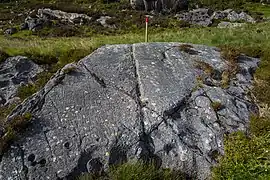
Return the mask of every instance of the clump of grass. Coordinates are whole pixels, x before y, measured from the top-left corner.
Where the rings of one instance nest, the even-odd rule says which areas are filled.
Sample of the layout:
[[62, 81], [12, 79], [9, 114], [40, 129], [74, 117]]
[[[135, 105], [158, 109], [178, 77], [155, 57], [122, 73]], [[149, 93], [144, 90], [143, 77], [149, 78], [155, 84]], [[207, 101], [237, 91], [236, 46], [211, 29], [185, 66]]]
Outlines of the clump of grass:
[[204, 80], [205, 79], [201, 76], [199, 75], [197, 76], [196, 77], [196, 85], [192, 88], [192, 92], [194, 92], [201, 88], [203, 88]]
[[140, 162], [135, 163], [129, 162], [121, 165], [117, 167], [111, 168], [108, 173], [100, 177], [94, 176], [90, 174], [86, 174], [80, 177], [79, 176], [79, 180], [92, 180], [97, 179], [124, 180], [175, 180], [183, 180], [187, 178], [187, 176], [180, 172], [167, 169], [157, 168], [153, 165], [149, 164], [144, 164]]
[[9, 115], [16, 106], [16, 104], [11, 104], [9, 105], [8, 105], [0, 107], [0, 127], [3, 127], [6, 117]]
[[221, 58], [222, 58], [226, 61], [228, 66], [226, 70], [222, 73], [221, 87], [226, 88], [229, 86], [230, 81], [239, 71], [239, 67], [237, 63], [239, 57], [241, 53], [240, 54], [240, 50], [231, 46], [228, 46], [224, 45], [226, 46], [221, 46]]
[[203, 70], [206, 75], [211, 76], [214, 74], [214, 68], [212, 66], [205, 62], [201, 61], [196, 61], [195, 63], [195, 67], [201, 70]]
[[265, 117], [261, 117], [254, 115], [253, 115], [250, 120], [250, 131], [251, 131], [253, 135], [258, 136], [256, 137], [262, 136], [269, 133], [270, 131], [270, 118]]
[[224, 88], [228, 88], [230, 84], [231, 75], [229, 71], [227, 70], [226, 70], [222, 72], [221, 79], [221, 87]]
[[41, 73], [37, 75], [36, 80], [35, 82], [30, 84], [31, 83], [24, 85], [20, 86], [17, 91], [17, 96], [22, 100], [23, 100], [29, 97], [41, 89], [48, 81], [54, 73], [55, 72], [46, 71], [45, 72], [41, 72]]
[[211, 106], [213, 109], [213, 110], [217, 112], [217, 111], [221, 110], [222, 106], [222, 103], [218, 101], [213, 101], [212, 103], [211, 101]]
[[7, 150], [9, 146], [16, 138], [18, 133], [20, 133], [28, 124], [32, 118], [32, 114], [28, 112], [27, 112], [22, 115], [15, 116], [15, 117], [11, 119], [8, 123], [5, 124], [3, 129], [5, 130], [4, 135], [1, 136], [0, 141], [0, 155], [4, 155], [2, 154]]
[[30, 96], [36, 92], [37, 92], [37, 86], [33, 84], [25, 84], [27, 85], [23, 85], [19, 87], [18, 86], [17, 95], [21, 100], [23, 100]]
[[179, 46], [179, 50], [189, 54], [192, 55], [196, 55], [200, 52], [198, 52], [192, 49], [194, 47], [192, 45], [186, 44], [182, 44]]
[[6, 52], [1, 49], [0, 50], [0, 63], [1, 63], [6, 60], [9, 56]]

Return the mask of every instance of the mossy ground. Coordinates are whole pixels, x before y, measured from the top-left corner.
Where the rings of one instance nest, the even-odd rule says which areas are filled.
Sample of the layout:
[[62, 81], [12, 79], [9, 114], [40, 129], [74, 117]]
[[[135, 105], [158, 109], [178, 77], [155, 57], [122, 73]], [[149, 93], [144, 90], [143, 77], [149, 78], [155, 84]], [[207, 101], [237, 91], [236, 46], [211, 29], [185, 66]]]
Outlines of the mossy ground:
[[[254, 88], [252, 92], [255, 96], [259, 104], [264, 106], [264, 113], [260, 113], [261, 116], [255, 116], [251, 118], [249, 133], [238, 132], [228, 136], [225, 143], [225, 156], [219, 158], [219, 165], [213, 169], [213, 179], [270, 179], [270, 161], [269, 157], [270, 147], [269, 141], [270, 137], [270, 119], [269, 115], [270, 95], [270, 23], [261, 23], [253, 25], [249, 24], [247, 27], [234, 29], [226, 29], [191, 27], [188, 25], [180, 23], [169, 17], [161, 16], [155, 20], [150, 20], [149, 35], [150, 42], [179, 42], [201, 44], [223, 47], [227, 48], [223, 57], [232, 63], [232, 68], [236, 68], [234, 62], [235, 59], [240, 52], [255, 57], [261, 58], [260, 68], [256, 71], [255, 78]], [[91, 10], [85, 5], [89, 5], [89, 1], [76, 1], [82, 5], [78, 7], [73, 1], [64, 7], [61, 0], [51, 4], [49, 1], [44, 1], [51, 9], [60, 9], [69, 12], [77, 12], [92, 15], [100, 13], [105, 10], [107, 15], [115, 15], [116, 18], [110, 20], [112, 24], [118, 24], [118, 28], [114, 30], [105, 30], [97, 33], [98, 29], [86, 27], [81, 27], [78, 32], [84, 32], [79, 36], [77, 30], [60, 30], [55, 33], [50, 29], [45, 29], [37, 33], [33, 33], [29, 31], [22, 31], [10, 37], [0, 36], [0, 44], [1, 50], [0, 59], [4, 59], [8, 56], [21, 55], [25, 55], [29, 57], [37, 63], [49, 66], [48, 71], [41, 75], [34, 84], [23, 88], [19, 91], [21, 98], [24, 99], [42, 87], [56, 70], [71, 62], [76, 61], [89, 54], [94, 50], [99, 47], [106, 44], [125, 44], [144, 42], [144, 13], [140, 13], [132, 11], [124, 12], [120, 13], [120, 9], [126, 7], [126, 2], [122, 2], [121, 6], [114, 4], [103, 4], [99, 1], [95, 1], [96, 5]], [[138, 173], [145, 173], [145, 179], [151, 179], [162, 171], [153, 172], [147, 168], [132, 164], [127, 164], [120, 167], [118, 171], [113, 171], [112, 177], [138, 178]], [[239, 8], [244, 8], [249, 11], [255, 13], [262, 13], [265, 17], [269, 17], [270, 13], [270, 7], [252, 3], [252, 4], [241, 1], [232, 0], [228, 1], [220, 1], [220, 4], [214, 3], [213, 8], [220, 8], [224, 9], [231, 6]], [[32, 1], [17, 7], [3, 8], [1, 3], [0, 11], [2, 20], [8, 20], [14, 16], [9, 13], [11, 8], [15, 13], [23, 10], [20, 8], [39, 8], [41, 6], [41, 1]], [[67, 33], [75, 33], [75, 37], [53, 37]], [[0, 114], [6, 116], [10, 111], [10, 109], [3, 109]], [[224, 75], [224, 85], [230, 77], [230, 72]], [[202, 0], [202, 5], [207, 5], [207, 3], [213, 3], [213, 0]], [[14, 133], [11, 131], [7, 135], [7, 139], [12, 139]], [[127, 17], [122, 22], [118, 17]], [[91, 179], [90, 175], [84, 177]], [[178, 28], [183, 26], [188, 28]], [[117, 17], [115, 12], [119, 13]]]

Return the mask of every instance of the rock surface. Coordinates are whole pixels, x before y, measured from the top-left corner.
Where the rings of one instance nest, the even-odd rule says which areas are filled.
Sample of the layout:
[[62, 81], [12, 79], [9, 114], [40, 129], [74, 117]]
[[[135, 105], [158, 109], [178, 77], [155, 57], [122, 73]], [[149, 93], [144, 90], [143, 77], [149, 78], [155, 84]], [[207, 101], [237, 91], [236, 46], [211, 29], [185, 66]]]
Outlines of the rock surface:
[[15, 28], [9, 28], [5, 30], [4, 34], [9, 35], [15, 34], [17, 31], [17, 29]]
[[159, 12], [178, 12], [182, 10], [187, 10], [188, 8], [188, 0], [130, 0], [130, 3], [133, 8], [139, 10], [151, 11], [153, 10]]
[[214, 12], [209, 9], [202, 8], [196, 9], [183, 13], [174, 15], [180, 20], [186, 21], [192, 24], [195, 24], [205, 26], [210, 26], [213, 22], [213, 20], [228, 20], [232, 22], [241, 21], [245, 22], [254, 23], [256, 22], [254, 18], [251, 17], [251, 16], [244, 12], [238, 13], [232, 10], [233, 9], [229, 9], [222, 11], [216, 11]]
[[204, 26], [208, 26], [212, 24], [212, 20], [211, 15], [212, 14], [211, 10], [202, 8], [198, 9], [197, 9], [184, 13], [175, 15], [180, 20], [186, 21], [192, 24], [196, 24]]
[[11, 57], [9, 58], [5, 61], [0, 64], [0, 99], [2, 99], [0, 102], [0, 106], [9, 104], [10, 101], [13, 101], [13, 98], [15, 98], [18, 87], [22, 85], [22, 84], [26, 84], [30, 83], [34, 80], [38, 73], [42, 72], [42, 68], [41, 68], [36, 64], [30, 60], [25, 57], [19, 56], [15, 56], [17, 57]]
[[[44, 88], [15, 109], [9, 117], [10, 122], [15, 115], [31, 112], [33, 116], [31, 124], [19, 138], [2, 157], [0, 168], [1, 179], [56, 179], [60, 178], [73, 179], [80, 173], [106, 170], [109, 166], [125, 162], [133, 159], [152, 160], [163, 167], [179, 169], [188, 175], [197, 179], [206, 179], [210, 173], [210, 167], [216, 163], [215, 155], [224, 153], [223, 144], [224, 134], [247, 128], [251, 111], [256, 111], [256, 107], [252, 104], [247, 95], [248, 89], [251, 85], [252, 75], [258, 64], [258, 59], [250, 58], [243, 55], [238, 59], [239, 72], [230, 82], [229, 88], [224, 89], [220, 87], [221, 73], [229, 68], [229, 63], [221, 58], [219, 49], [200, 45], [182, 45], [178, 43], [155, 43], [143, 44], [103, 46], [74, 65], [73, 71], [69, 71], [71, 64], [56, 73]], [[209, 76], [197, 64], [207, 64], [213, 68], [214, 76]], [[204, 77], [204, 83], [199, 84], [198, 77]], [[214, 108], [213, 103], [219, 103], [220, 107]]]
[[33, 31], [35, 31], [41, 29], [45, 26], [49, 24], [49, 21], [45, 19], [37, 18], [27, 17], [25, 20], [24, 24], [21, 25], [21, 30], [28, 30], [26, 29]]
[[101, 16], [100, 18], [95, 21], [99, 22], [103, 27], [108, 28], [116, 28], [114, 27], [116, 26], [112, 25], [107, 24], [107, 22], [105, 22], [113, 17], [107, 16]]
[[52, 20], [53, 19], [58, 19], [72, 23], [81, 23], [86, 22], [91, 20], [91, 17], [88, 16], [84, 14], [72, 13], [68, 13], [63, 11], [57, 10], [52, 10], [48, 8], [44, 8], [46, 9], [39, 9], [38, 12], [38, 17]]
[[92, 18], [84, 14], [72, 13], [68, 13], [63, 11], [57, 10], [52, 10], [48, 8], [43, 8], [45, 9], [39, 9], [36, 16], [34, 17], [32, 17], [28, 16], [25, 20], [25, 21], [21, 26], [20, 30], [28, 30], [35, 31], [43, 28], [44, 27], [50, 26], [54, 23], [56, 23], [52, 21], [56, 20], [62, 23], [66, 23], [77, 24], [81, 25], [89, 23], [89, 20], [90, 22]]

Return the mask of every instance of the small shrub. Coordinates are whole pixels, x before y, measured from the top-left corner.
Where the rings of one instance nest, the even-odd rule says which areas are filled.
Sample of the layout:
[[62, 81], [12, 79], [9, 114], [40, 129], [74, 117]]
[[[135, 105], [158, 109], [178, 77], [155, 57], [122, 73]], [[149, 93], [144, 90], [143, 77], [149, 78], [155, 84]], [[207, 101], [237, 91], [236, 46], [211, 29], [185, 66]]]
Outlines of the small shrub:
[[224, 88], [228, 88], [230, 84], [230, 72], [226, 70], [224, 71], [223, 72], [221, 76], [221, 87]]
[[58, 58], [54, 55], [50, 54], [43, 54], [35, 52], [25, 52], [24, 55], [29, 58], [34, 62], [39, 65], [45, 65], [43, 64], [50, 65], [54, 64], [58, 62]]
[[256, 136], [262, 136], [270, 132], [270, 119], [265, 117], [263, 117], [261, 118], [255, 115], [254, 114], [251, 118], [250, 123], [250, 129], [251, 133], [255, 135]]
[[237, 63], [238, 59], [240, 55], [241, 54], [239, 49], [229, 46], [221, 46], [221, 58], [222, 58], [226, 61], [228, 66], [227, 69], [228, 70], [223, 71], [222, 76], [221, 85], [223, 88], [227, 88], [229, 85], [230, 81], [239, 71], [239, 67]]
[[10, 144], [15, 138], [16, 137], [15, 134], [14, 130], [12, 128], [8, 128], [4, 135], [0, 138], [0, 155], [3, 155], [4, 151], [5, 153], [8, 148]]
[[220, 47], [221, 51], [221, 57], [225, 60], [232, 63], [236, 63], [238, 58], [240, 54], [240, 50], [236, 48], [231, 46], [225, 46], [227, 45], [223, 46]]
[[22, 100], [26, 99], [27, 98], [36, 92], [37, 92], [37, 88], [36, 85], [32, 84], [26, 84], [28, 85], [23, 85], [18, 88], [17, 92], [17, 96]]
[[32, 118], [32, 114], [28, 112], [26, 112], [26, 113], [20, 116], [15, 116], [11, 121], [10, 119], [10, 123], [7, 125], [11, 128], [16, 132], [18, 132], [24, 129], [25, 129], [25, 128], [31, 119]]
[[0, 127], [3, 127], [4, 124], [7, 116], [9, 115], [16, 106], [16, 104], [10, 104], [12, 105], [8, 105], [0, 107]]

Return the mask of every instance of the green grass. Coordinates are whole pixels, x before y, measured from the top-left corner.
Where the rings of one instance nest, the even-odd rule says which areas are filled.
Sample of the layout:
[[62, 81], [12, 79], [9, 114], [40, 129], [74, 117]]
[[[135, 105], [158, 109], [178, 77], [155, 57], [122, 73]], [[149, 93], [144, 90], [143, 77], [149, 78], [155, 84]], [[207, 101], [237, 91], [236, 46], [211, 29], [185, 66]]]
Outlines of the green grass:
[[[255, 25], [247, 25], [249, 26], [244, 28], [228, 29], [206, 28], [194, 28], [172, 29], [149, 27], [149, 42], [180, 42], [220, 46], [229, 45], [237, 47], [260, 47], [266, 50], [269, 45], [269, 39], [270, 35], [269, 31], [270, 25], [269, 23], [262, 23]], [[29, 54], [36, 54], [54, 57], [60, 56], [62, 52], [66, 52], [72, 49], [82, 49], [90, 52], [94, 49], [106, 44], [112, 44], [135, 43], [144, 42], [144, 31], [142, 30], [138, 32], [111, 36], [98, 35], [90, 38], [80, 38], [76, 37], [66, 38], [40, 38], [35, 36], [31, 36], [18, 38], [6, 38], [0, 35], [0, 46], [8, 55]]]
[[153, 165], [147, 165], [140, 162], [129, 162], [121, 165], [115, 168], [111, 168], [107, 173], [100, 176], [94, 176], [90, 174], [86, 174], [79, 177], [78, 180], [102, 180], [106, 179], [111, 180], [182, 180], [186, 179], [186, 176], [180, 172], [167, 169], [157, 168]]
[[248, 11], [256, 13], [256, 12], [258, 13], [262, 13], [264, 17], [269, 18], [270, 16], [270, 5], [264, 4], [266, 5], [262, 5], [261, 3], [248, 3], [244, 5], [245, 9], [249, 10]]
[[234, 133], [227, 137], [225, 144], [225, 156], [221, 158], [218, 166], [213, 169], [213, 180], [225, 180], [229, 179], [231, 180], [235, 179], [240, 180], [247, 180], [245, 179], [254, 180], [263, 180], [270, 179], [270, 134], [269, 130], [270, 126], [270, 119], [264, 119], [256, 117], [251, 118], [251, 135], [247, 136], [242, 132]]

